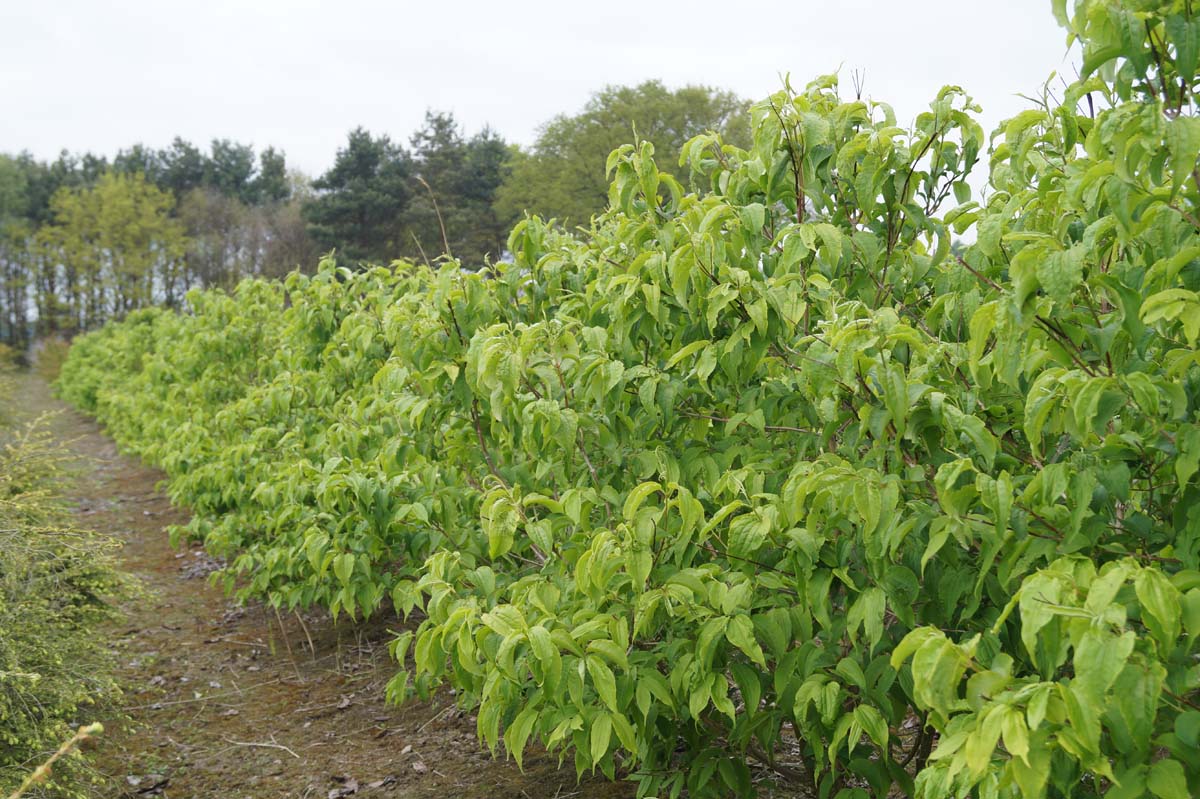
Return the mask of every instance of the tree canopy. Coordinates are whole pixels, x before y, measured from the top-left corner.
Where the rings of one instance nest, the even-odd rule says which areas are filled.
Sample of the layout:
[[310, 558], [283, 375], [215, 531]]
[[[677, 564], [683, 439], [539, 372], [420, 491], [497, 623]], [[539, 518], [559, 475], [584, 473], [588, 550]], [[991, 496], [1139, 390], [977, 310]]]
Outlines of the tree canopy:
[[424, 124], [411, 138], [411, 151], [392, 143], [388, 136], [375, 137], [360, 128], [351, 133], [347, 147], [339, 151], [333, 167], [313, 184], [318, 193], [304, 207], [313, 237], [351, 262], [385, 263], [400, 257], [431, 260], [444, 255], [454, 256], [469, 268], [477, 268], [489, 255], [494, 261], [502, 254], [508, 223], [497, 216], [492, 203], [505, 174], [510, 148], [489, 128], [467, 139], [452, 114], [429, 111]]
[[[165, 148], [133, 143], [111, 157], [64, 152], [49, 162], [24, 154], [6, 156], [0, 179], [0, 340], [21, 346], [30, 335], [97, 324], [105, 318], [102, 308], [122, 314], [125, 300], [96, 304], [95, 313], [81, 313], [73, 276], [94, 267], [60, 260], [74, 249], [54, 248], [60, 261], [51, 265], [45, 243], [58, 238], [54, 198], [62, 191], [85, 193], [97, 187], [106, 175], [136, 176], [174, 199], [166, 215], [181, 224], [187, 245], [171, 283], [151, 282], [154, 300], [174, 302], [193, 286], [229, 287], [248, 275], [280, 275], [295, 269], [313, 269], [319, 253], [336, 250], [339, 262], [356, 268], [406, 258], [433, 263], [448, 256], [472, 271], [508, 257], [506, 242], [510, 226], [529, 211], [580, 225], [607, 207], [605, 160], [611, 149], [638, 136], [653, 143], [663, 168], [685, 186], [693, 185], [687, 168], [678, 165], [682, 144], [692, 135], [713, 130], [730, 143], [747, 143], [746, 104], [731, 93], [705, 87], [668, 88], [656, 80], [630, 87], [611, 86], [595, 94], [580, 114], [558, 116], [544, 125], [533, 149], [526, 153], [489, 127], [468, 132], [450, 112], [431, 111], [406, 142], [356, 128], [338, 151], [331, 167], [313, 182], [291, 169], [282, 150], [219, 138], [202, 147], [178, 136]], [[107, 215], [103, 223], [125, 224], [118, 216]], [[54, 309], [74, 308], [66, 317]]]
[[361, 127], [350, 132], [346, 146], [338, 150], [333, 166], [312, 184], [319, 193], [303, 209], [310, 233], [316, 241], [330, 249], [337, 247], [343, 256], [353, 261], [389, 262], [399, 251], [404, 231], [401, 216], [411, 197], [411, 162], [405, 151], [385, 135], [376, 137]]
[[747, 103], [730, 92], [697, 85], [672, 90], [659, 81], [648, 81], [636, 86], [610, 86], [594, 94], [580, 114], [558, 116], [544, 124], [531, 151], [516, 154], [511, 167], [511, 176], [498, 192], [497, 209], [503, 219], [517, 219], [525, 211], [582, 225], [607, 206], [609, 182], [604, 167], [611, 151], [636, 139], [652, 143], [664, 169], [686, 185], [689, 181], [688, 167], [678, 164], [683, 145], [692, 137], [709, 131], [719, 133], [729, 144], [742, 145], [748, 144]]
[[161, 302], [173, 306], [180, 301], [185, 287], [183, 258], [188, 242], [182, 225], [171, 215], [175, 198], [148, 182], [140, 172], [129, 174], [110, 172], [102, 176], [95, 186], [78, 190], [60, 189], [51, 201], [54, 222], [39, 231], [39, 280], [61, 286], [62, 296], [55, 292], [38, 293], [55, 306], [39, 308], [39, 316], [53, 328], [83, 329], [134, 309]]
[[489, 257], [495, 261], [502, 254], [510, 225], [498, 217], [493, 207], [495, 195], [503, 180], [510, 151], [508, 145], [491, 129], [486, 128], [470, 138], [465, 138], [453, 116], [443, 113], [428, 112], [424, 126], [411, 139], [414, 174], [418, 184], [413, 189], [413, 199], [405, 214], [406, 222], [420, 248], [420, 253], [404, 252], [412, 257], [440, 254], [445, 250], [472, 269]]

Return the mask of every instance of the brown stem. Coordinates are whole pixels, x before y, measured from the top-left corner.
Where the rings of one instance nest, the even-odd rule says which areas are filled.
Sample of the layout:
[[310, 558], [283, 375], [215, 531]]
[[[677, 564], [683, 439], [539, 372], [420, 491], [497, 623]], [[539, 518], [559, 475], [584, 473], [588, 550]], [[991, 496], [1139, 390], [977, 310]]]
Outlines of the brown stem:
[[472, 419], [478, 442], [490, 472], [495, 477], [503, 484], [507, 485], [498, 473], [487, 446], [482, 430], [478, 403], [477, 399], [473, 399], [471, 410]]
[[431, 187], [422, 177], [418, 175], [417, 179], [420, 184], [425, 187], [429, 194], [432, 202], [439, 225], [443, 243], [445, 256], [452, 257], [451, 249], [448, 240], [447, 234], [442, 215], [439, 208], [436, 197]]
[[[802, 169], [796, 146], [780, 111], [771, 100], [771, 108], [780, 124], [782, 133], [788, 148], [789, 158], [794, 172], [794, 188], [797, 206], [796, 211], [796, 220], [798, 224], [802, 224], [805, 217], [805, 210], [806, 194]], [[804, 275], [802, 269], [801, 277], [803, 281]]]
[[[764, 430], [768, 432], [791, 432], [800, 433], [817, 434], [820, 432], [811, 429], [780, 425], [765, 425]], [[727, 423], [731, 420], [729, 418], [683, 410], [680, 415], [692, 418], [696, 418], [705, 419], [721, 423]]]

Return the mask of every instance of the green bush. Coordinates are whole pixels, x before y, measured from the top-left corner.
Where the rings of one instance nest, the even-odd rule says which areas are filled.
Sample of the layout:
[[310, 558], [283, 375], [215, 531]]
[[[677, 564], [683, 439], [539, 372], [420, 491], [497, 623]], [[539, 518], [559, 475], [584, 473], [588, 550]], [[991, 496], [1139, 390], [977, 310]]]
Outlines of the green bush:
[[[354, 274], [325, 265], [315, 277], [243, 284], [235, 295], [191, 294], [192, 315], [142, 315], [79, 340], [62, 371], [63, 394], [99, 415], [122, 443], [167, 468], [173, 498], [198, 510], [189, 532], [233, 559], [226, 583], [276, 604], [369, 614], [386, 601], [423, 621], [394, 645], [404, 668], [388, 688], [395, 700], [449, 681], [477, 712], [480, 736], [517, 757], [534, 738], [588, 770], [631, 776], [644, 796], [752, 794], [750, 759], [827, 797], [1190, 796], [1200, 792], [1200, 487], [1200, 177], [1200, 124], [1194, 115], [1200, 23], [1185, 4], [1085, 1], [1055, 10], [1084, 45], [1084, 71], [1059, 103], [1026, 110], [991, 137], [989, 197], [972, 202], [967, 179], [986, 144], [972, 100], [951, 86], [906, 130], [883, 104], [841, 100], [832, 76], [754, 105], [749, 150], [702, 135], [684, 153], [712, 191], [686, 196], [643, 144], [612, 155], [611, 210], [577, 239], [527, 219], [509, 238], [515, 261], [478, 273], [401, 264]], [[951, 237], [972, 232], [975, 240], [957, 253]]]

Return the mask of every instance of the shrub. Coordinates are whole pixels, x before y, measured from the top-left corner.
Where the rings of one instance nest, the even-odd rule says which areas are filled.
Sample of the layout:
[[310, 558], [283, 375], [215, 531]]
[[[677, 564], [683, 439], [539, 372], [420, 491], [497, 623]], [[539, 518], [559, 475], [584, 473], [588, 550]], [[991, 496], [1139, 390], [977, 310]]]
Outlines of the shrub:
[[[127, 594], [129, 585], [114, 569], [112, 555], [116, 545], [109, 539], [74, 528], [60, 497], [60, 481], [67, 456], [41, 422], [5, 431], [0, 448], [0, 795], [6, 795], [23, 782], [28, 772], [72, 735], [72, 726], [94, 717], [120, 694], [109, 672], [109, 655], [96, 634], [97, 625], [115, 615], [114, 601]], [[60, 759], [54, 775], [32, 793], [50, 789], [55, 796], [85, 796], [92, 777], [77, 755]]]

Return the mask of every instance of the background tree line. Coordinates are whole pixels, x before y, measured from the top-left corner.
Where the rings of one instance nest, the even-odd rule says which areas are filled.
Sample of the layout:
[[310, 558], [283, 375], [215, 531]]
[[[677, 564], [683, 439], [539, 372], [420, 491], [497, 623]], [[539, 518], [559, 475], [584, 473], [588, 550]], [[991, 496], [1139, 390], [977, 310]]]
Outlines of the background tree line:
[[274, 276], [314, 267], [320, 255], [333, 249], [346, 264], [385, 263], [397, 258], [431, 261], [451, 255], [470, 270], [503, 257], [508, 230], [526, 212], [570, 226], [584, 224], [607, 205], [605, 162], [612, 149], [637, 137], [652, 142], [660, 158], [686, 186], [689, 175], [678, 165], [680, 148], [691, 136], [713, 129], [735, 145], [747, 142], [745, 102], [731, 93], [707, 87], [668, 88], [656, 80], [633, 87], [609, 87], [595, 94], [579, 114], [558, 116], [543, 124], [532, 147], [522, 150], [488, 127], [469, 134], [450, 113], [430, 112], [406, 145], [360, 128], [352, 130], [330, 169], [313, 180], [288, 166], [284, 152], [217, 138], [205, 150], [179, 137], [162, 150], [136, 144], [112, 157], [63, 152], [55, 161], [39, 161], [28, 154], [0, 155], [0, 341], [20, 347], [34, 337], [56, 333], [71, 335], [148, 304], [178, 305], [189, 288], [230, 286], [249, 275]]

